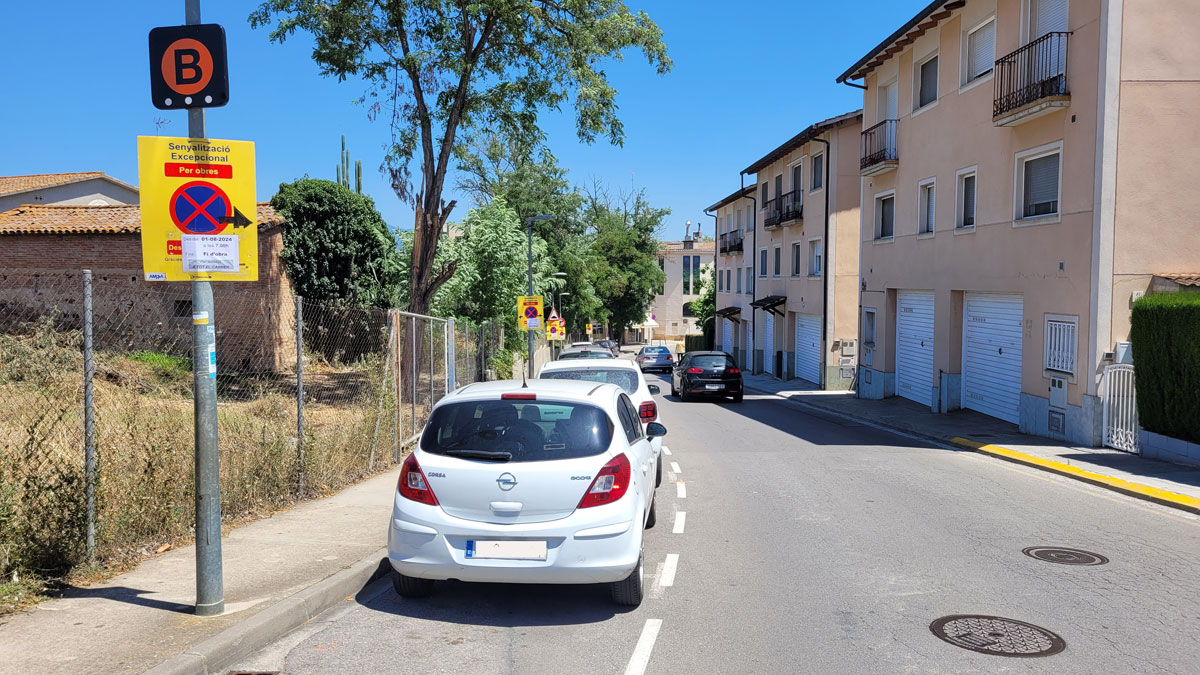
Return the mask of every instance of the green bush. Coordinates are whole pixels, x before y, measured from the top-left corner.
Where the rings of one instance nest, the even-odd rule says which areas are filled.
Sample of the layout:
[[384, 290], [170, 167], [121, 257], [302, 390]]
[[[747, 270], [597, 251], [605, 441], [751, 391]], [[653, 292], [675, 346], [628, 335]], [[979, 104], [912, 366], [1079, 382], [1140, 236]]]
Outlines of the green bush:
[[1200, 293], [1182, 293], [1150, 294], [1138, 300], [1133, 306], [1131, 336], [1136, 380], [1139, 421], [1145, 430], [1192, 442], [1200, 442], [1200, 324]]
[[685, 351], [689, 352], [694, 351], [704, 351], [712, 349], [708, 335], [687, 335], [684, 337]]

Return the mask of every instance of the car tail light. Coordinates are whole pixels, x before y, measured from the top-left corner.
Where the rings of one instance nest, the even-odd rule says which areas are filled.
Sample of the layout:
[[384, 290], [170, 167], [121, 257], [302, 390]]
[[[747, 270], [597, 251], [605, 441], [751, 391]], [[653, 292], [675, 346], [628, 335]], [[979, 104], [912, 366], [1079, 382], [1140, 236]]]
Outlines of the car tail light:
[[691, 367], [686, 370], [686, 373], [693, 374], [699, 374], [703, 372], [701, 368], [695, 367]]
[[655, 421], [657, 417], [657, 404], [653, 401], [645, 401], [640, 404], [638, 410], [640, 419], [646, 423]]
[[730, 374], [739, 374], [741, 373], [740, 369], [736, 368], [728, 368], [726, 372]]
[[398, 490], [401, 496], [413, 501], [430, 505], [438, 505], [437, 499], [432, 491], [420, 466], [414, 454], [410, 454], [403, 463], [398, 484]]
[[536, 400], [536, 393], [503, 393], [501, 396], [501, 400]]
[[611, 503], [620, 499], [628, 490], [631, 472], [629, 460], [624, 454], [620, 454], [604, 465], [595, 478], [580, 502], [577, 508], [584, 508]]

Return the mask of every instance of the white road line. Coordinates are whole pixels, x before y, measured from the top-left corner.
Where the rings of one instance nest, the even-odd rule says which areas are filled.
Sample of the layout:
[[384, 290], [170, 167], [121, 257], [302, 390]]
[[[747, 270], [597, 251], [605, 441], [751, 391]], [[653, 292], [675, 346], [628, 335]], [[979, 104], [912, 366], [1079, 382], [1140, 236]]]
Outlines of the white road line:
[[665, 587], [669, 587], [673, 585], [679, 558], [679, 554], [668, 554], [666, 560], [662, 574], [659, 577], [659, 585]]
[[648, 665], [656, 639], [662, 624], [662, 619], [648, 619], [645, 624], [643, 630], [625, 671], [625, 675], [643, 675]]
[[676, 515], [673, 528], [673, 534], [680, 534], [684, 533], [686, 516], [686, 512], [679, 511]]
[[677, 462], [672, 461], [670, 464], [671, 470], [677, 474], [682, 472], [681, 468]]
[[677, 487], [677, 498], [681, 499], [686, 498], [686, 488], [685, 483], [681, 481], [676, 483]]
[[672, 454], [668, 446], [664, 446], [660, 449], [664, 455], [671, 456], [671, 453]]

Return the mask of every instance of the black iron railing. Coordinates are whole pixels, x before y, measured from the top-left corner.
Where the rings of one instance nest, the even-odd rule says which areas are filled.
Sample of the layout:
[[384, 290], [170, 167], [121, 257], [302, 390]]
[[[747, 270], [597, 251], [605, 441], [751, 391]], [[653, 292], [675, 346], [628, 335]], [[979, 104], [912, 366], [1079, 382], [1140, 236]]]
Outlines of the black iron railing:
[[780, 222], [786, 222], [803, 218], [802, 215], [803, 206], [802, 202], [803, 196], [803, 189], [798, 189], [782, 195], [782, 202], [780, 206]]
[[893, 119], [887, 119], [863, 131], [861, 135], [861, 150], [860, 169], [865, 169], [881, 162], [898, 160], [896, 144], [897, 120]]
[[763, 227], [770, 228], [779, 225], [781, 221], [781, 200], [778, 195], [777, 197], [764, 201], [764, 210]]
[[1069, 94], [1066, 77], [1068, 40], [1069, 32], [1053, 32], [1045, 35], [999, 59], [995, 63], [993, 116], [998, 117], [1014, 110], [1048, 97], [1065, 96]]
[[731, 231], [720, 235], [719, 247], [720, 253], [725, 254], [743, 251], [743, 236], [741, 231]]

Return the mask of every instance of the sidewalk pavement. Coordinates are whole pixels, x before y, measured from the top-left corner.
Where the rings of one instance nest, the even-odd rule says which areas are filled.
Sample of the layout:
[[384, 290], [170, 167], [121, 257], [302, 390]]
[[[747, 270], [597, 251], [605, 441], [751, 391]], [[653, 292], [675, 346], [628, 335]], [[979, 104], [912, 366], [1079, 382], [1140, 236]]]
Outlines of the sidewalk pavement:
[[182, 547], [145, 561], [131, 571], [103, 583], [71, 589], [61, 598], [47, 601], [26, 612], [0, 619], [0, 673], [141, 673], [157, 666], [156, 672], [217, 672], [362, 588], [383, 569], [387, 526], [399, 469], [357, 483], [331, 497], [312, 501], [231, 530], [222, 540], [226, 612], [219, 617], [201, 618], [192, 615], [195, 596], [195, 547]]
[[767, 375], [744, 375], [744, 386], [749, 390], [771, 394], [799, 403], [810, 409], [866, 422], [937, 442], [969, 449], [1087, 482], [1132, 496], [1200, 514], [1200, 468], [1169, 463], [1107, 448], [1089, 448], [1064, 445], [1051, 439], [1021, 433], [1016, 425], [967, 409], [940, 414], [931, 412], [929, 407], [898, 397], [879, 400], [858, 399], [852, 391], [821, 391], [803, 380], [782, 381]]

